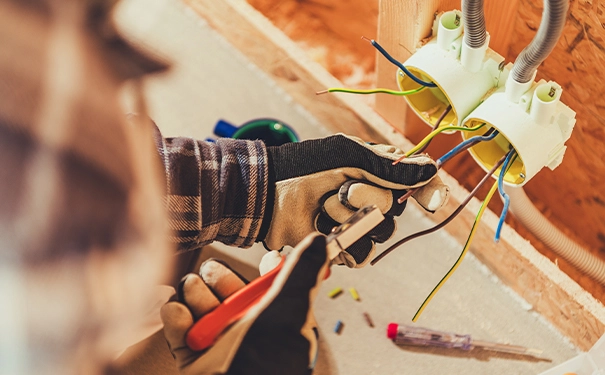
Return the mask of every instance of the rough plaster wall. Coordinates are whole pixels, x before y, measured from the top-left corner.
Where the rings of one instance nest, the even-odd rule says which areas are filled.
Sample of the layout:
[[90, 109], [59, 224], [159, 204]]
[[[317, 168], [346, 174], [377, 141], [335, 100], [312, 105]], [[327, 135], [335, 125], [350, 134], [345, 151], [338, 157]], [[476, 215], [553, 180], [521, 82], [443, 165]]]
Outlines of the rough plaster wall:
[[[562, 230], [605, 260], [605, 159], [605, 147], [602, 143], [605, 137], [605, 0], [572, 0], [564, 34], [553, 53], [539, 69], [538, 77], [558, 81], [564, 89], [562, 100], [578, 113], [576, 129], [568, 143], [569, 148], [563, 163], [555, 172], [545, 170], [527, 184], [527, 192], [537, 206]], [[360, 43], [360, 35], [374, 37], [376, 33], [378, 0], [347, 2], [327, 0], [247, 0], [302, 46], [334, 75], [349, 86], [364, 87], [371, 86], [376, 52], [366, 43]], [[542, 0], [521, 0], [517, 14], [514, 34], [507, 58], [512, 61], [532, 39], [540, 22], [542, 11]], [[541, 251], [597, 298], [605, 302], [605, 288], [583, 275], [538, 242], [510, 217], [507, 221]], [[445, 168], [470, 190], [480, 179], [483, 173], [468, 156], [459, 158], [458, 163]], [[495, 212], [500, 212], [501, 203], [495, 199], [490, 206]], [[413, 142], [420, 136], [409, 134]]]

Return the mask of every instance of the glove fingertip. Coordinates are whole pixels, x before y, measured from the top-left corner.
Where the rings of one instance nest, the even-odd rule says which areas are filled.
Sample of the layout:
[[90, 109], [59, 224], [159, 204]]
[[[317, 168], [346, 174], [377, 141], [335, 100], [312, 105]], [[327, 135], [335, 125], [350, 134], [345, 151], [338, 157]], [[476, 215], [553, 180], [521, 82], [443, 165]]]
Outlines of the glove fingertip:
[[261, 276], [262, 276], [269, 272], [279, 265], [282, 259], [280, 252], [276, 250], [272, 250], [263, 256], [259, 265], [259, 271]]
[[165, 326], [165, 330], [173, 332], [178, 331], [186, 332], [193, 323], [193, 317], [187, 307], [181, 303], [177, 302], [168, 302], [160, 308], [160, 315], [161, 319]]
[[412, 195], [417, 202], [428, 212], [434, 212], [443, 207], [447, 202], [449, 198], [449, 187], [443, 183], [438, 176], [428, 184], [419, 189]]

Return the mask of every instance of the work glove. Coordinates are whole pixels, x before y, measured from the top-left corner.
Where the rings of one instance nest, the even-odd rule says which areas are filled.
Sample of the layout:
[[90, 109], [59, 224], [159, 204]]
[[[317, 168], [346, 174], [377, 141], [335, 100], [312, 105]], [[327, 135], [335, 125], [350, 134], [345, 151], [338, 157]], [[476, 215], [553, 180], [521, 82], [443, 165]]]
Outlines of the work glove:
[[[320, 283], [326, 274], [328, 263], [325, 237], [316, 232], [308, 236], [287, 256], [283, 265], [264, 297], [241, 318], [227, 328], [209, 348], [200, 352], [193, 351], [187, 346], [186, 335], [193, 323], [220, 305], [223, 300], [245, 286], [247, 282], [224, 264], [215, 260], [206, 261], [200, 268], [200, 274], [188, 274], [178, 287], [178, 301], [169, 302], [161, 308], [161, 316], [164, 323], [164, 333], [181, 375], [227, 374], [231, 375], [252, 374], [307, 375], [311, 373], [317, 352], [317, 331], [310, 311]], [[276, 264], [274, 253], [267, 253], [272, 258], [268, 263]]]
[[394, 218], [403, 212], [406, 203], [400, 204], [396, 201], [410, 189], [416, 189], [413, 196], [424, 209], [434, 212], [445, 204], [449, 190], [436, 175], [438, 169], [435, 162], [425, 154], [410, 156], [393, 166], [393, 162], [405, 154], [402, 150], [393, 146], [369, 144], [355, 137], [339, 134], [333, 136], [267, 148], [269, 159], [269, 188], [266, 211], [259, 238], [268, 250], [277, 250], [287, 245], [294, 246], [310, 232], [317, 231], [326, 234], [345, 221], [360, 208], [369, 205], [376, 205], [386, 217], [384, 221], [334, 259], [334, 263], [359, 268], [368, 263], [374, 254], [376, 242], [381, 243], [389, 239], [397, 228]]

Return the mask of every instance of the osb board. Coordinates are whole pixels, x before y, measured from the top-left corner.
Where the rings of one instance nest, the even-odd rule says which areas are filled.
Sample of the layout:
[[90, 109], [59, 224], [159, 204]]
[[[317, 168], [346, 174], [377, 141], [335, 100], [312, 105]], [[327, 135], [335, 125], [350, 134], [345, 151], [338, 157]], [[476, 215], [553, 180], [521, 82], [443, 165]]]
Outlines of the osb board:
[[[195, 12], [202, 17], [281, 87], [332, 131], [345, 131], [372, 141], [385, 142], [404, 148], [412, 147], [410, 142], [398, 133], [373, 110], [358, 99], [348, 96], [325, 96], [318, 98], [312, 94], [321, 88], [341, 84], [318, 64], [310, 60], [308, 56], [264, 17], [243, 0], [225, 0], [218, 2], [209, 2], [201, 0], [185, 0]], [[497, 247], [491, 240], [497, 217], [489, 210], [484, 217], [485, 224], [479, 227], [475, 244], [471, 249], [504, 281], [533, 304], [533, 309], [548, 319], [579, 348], [585, 350], [591, 347], [605, 330], [605, 308], [506, 225], [504, 229], [502, 239]], [[479, 203], [476, 199], [460, 215], [460, 221], [451, 232], [460, 241], [464, 241], [470, 228], [469, 223], [474, 219]], [[452, 177], [443, 172], [442, 179], [452, 187], [452, 196], [446, 208], [434, 218], [438, 220], [454, 209], [468, 192]]]
[[[563, 35], [553, 52], [539, 68], [537, 79], [556, 80], [563, 88], [562, 101], [577, 112], [577, 122], [573, 135], [567, 143], [568, 147], [563, 164], [553, 172], [548, 171], [539, 174], [527, 184], [526, 191], [539, 208], [563, 231], [601, 257], [605, 258], [605, 155], [605, 0], [581, 1], [571, 1], [569, 14]], [[515, 27], [515, 36], [510, 47], [509, 56], [513, 59], [529, 43], [539, 25], [542, 12], [541, 0], [521, 0]], [[594, 293], [601, 301], [605, 300], [605, 290], [602, 286]]]
[[[563, 164], [553, 173], [546, 169], [526, 185], [528, 194], [545, 215], [563, 231], [605, 260], [605, 194], [603, 190], [605, 170], [605, 148], [601, 144], [605, 138], [605, 101], [604, 97], [605, 65], [605, 1], [584, 1], [571, 1], [570, 13], [563, 37], [552, 54], [540, 68], [538, 78], [553, 79], [564, 86], [563, 101], [578, 112], [576, 129], [568, 144], [569, 148]], [[359, 35], [374, 37], [377, 26], [378, 1], [341, 2], [330, 0], [248, 0], [306, 50], [311, 52], [310, 56], [324, 66], [334, 75], [352, 86], [367, 87], [372, 70], [362, 74], [345, 66], [348, 64], [373, 70], [376, 53], [365, 43], [360, 43]], [[513, 31], [493, 15], [499, 10], [488, 0], [487, 29], [498, 37], [491, 46], [512, 61], [535, 34], [542, 12], [542, 0], [518, 0], [518, 9], [515, 13], [505, 12], [507, 20], [516, 20]], [[605, 287], [591, 280], [541, 244], [510, 216], [507, 221], [544, 254], [601, 301], [605, 301]], [[467, 154], [445, 168], [469, 190], [482, 178], [482, 172]], [[437, 156], [445, 149], [458, 141], [458, 137], [450, 136], [438, 140], [428, 151]], [[426, 128], [413, 125], [408, 116], [409, 126], [406, 130], [406, 136], [415, 143], [427, 132]], [[499, 213], [501, 203], [494, 199], [490, 208]], [[403, 106], [403, 98], [393, 98], [388, 102]], [[502, 50], [511, 41], [509, 52]]]

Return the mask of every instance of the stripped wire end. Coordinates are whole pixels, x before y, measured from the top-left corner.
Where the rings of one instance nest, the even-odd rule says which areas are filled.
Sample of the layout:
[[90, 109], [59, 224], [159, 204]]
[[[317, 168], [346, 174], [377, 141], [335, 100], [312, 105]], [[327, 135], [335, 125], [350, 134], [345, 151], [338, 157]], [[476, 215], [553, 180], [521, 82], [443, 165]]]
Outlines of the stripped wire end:
[[373, 259], [370, 263], [372, 266], [391, 252], [405, 243], [414, 239], [434, 232], [442, 228], [453, 220], [466, 206], [477, 193], [487, 182], [495, 172], [504, 162], [506, 155], [499, 160], [470, 193], [460, 204], [457, 209], [453, 212], [444, 220], [440, 223], [428, 229], [410, 235], [398, 241]]
[[413, 74], [400, 62], [391, 56], [379, 43], [364, 36], [362, 36], [362, 39], [370, 42], [374, 47], [376, 49], [390, 62], [394, 65], [401, 69], [408, 77], [418, 84], [422, 86], [431, 87], [437, 87], [436, 83], [425, 81], [417, 77]]
[[403, 159], [407, 158], [407, 155], [404, 154], [404, 155], [392, 162], [392, 165], [396, 165], [400, 163]]
[[413, 195], [414, 192], [417, 192], [415, 191], [419, 189], [417, 188], [413, 189], [412, 189], [407, 192], [402, 196], [399, 198], [397, 202], [400, 204], [403, 204], [409, 197]]
[[316, 92], [316, 95], [320, 95], [328, 93], [330, 91], [327, 89], [325, 90], [324, 90]]
[[361, 39], [367, 41], [371, 43], [375, 41], [364, 36], [361, 36]]

